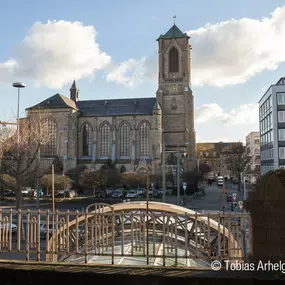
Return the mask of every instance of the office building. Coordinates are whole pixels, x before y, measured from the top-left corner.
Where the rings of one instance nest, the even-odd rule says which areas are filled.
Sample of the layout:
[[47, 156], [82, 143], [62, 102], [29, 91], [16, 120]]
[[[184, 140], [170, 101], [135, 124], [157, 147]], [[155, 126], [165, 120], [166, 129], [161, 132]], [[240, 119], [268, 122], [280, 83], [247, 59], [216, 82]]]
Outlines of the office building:
[[260, 137], [260, 148], [261, 170], [261, 175], [262, 175], [271, 170], [275, 170], [281, 167], [285, 168], [285, 77], [281, 77], [276, 84], [270, 86], [263, 96], [259, 102], [259, 115]]

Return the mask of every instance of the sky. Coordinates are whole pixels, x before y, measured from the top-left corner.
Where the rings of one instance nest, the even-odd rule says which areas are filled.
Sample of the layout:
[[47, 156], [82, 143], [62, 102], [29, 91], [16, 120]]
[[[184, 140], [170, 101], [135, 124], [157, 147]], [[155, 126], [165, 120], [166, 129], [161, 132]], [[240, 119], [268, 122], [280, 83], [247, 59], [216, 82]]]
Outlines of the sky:
[[252, 131], [258, 131], [258, 101], [269, 86], [276, 83], [285, 73], [285, 2], [280, 0], [241, 0], [237, 1], [219, 0], [206, 0], [202, 1], [182, 0], [173, 1], [167, 0], [111, 0], [79, 0], [42, 1], [36, 0], [16, 0], [1, 2], [0, 33], [2, 35], [0, 49], [0, 121], [15, 121], [17, 108], [17, 90], [12, 87], [12, 83], [18, 81], [26, 83], [26, 88], [21, 90], [20, 99], [20, 115], [25, 117], [25, 109], [57, 93], [69, 96], [70, 85], [76, 78], [80, 100], [147, 97], [154, 97], [158, 88], [157, 75], [157, 38], [168, 31], [173, 24], [173, 16], [176, 15], [176, 25], [190, 36], [191, 54], [192, 89], [195, 101], [195, 128], [198, 142], [231, 141], [245, 141], [245, 136]]

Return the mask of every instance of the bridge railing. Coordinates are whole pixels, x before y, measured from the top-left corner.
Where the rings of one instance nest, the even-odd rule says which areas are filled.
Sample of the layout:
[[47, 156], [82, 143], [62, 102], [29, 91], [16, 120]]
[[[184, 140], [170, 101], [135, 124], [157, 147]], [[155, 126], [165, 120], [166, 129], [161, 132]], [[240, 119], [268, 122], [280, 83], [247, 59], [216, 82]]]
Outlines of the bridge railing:
[[209, 265], [212, 260], [229, 260], [238, 261], [245, 260], [247, 251], [247, 221], [248, 215], [244, 214], [178, 214], [155, 211], [124, 211], [116, 212], [110, 207], [106, 210], [107, 205], [103, 210], [83, 213], [75, 212], [59, 212], [22, 210], [18, 212], [12, 209], [0, 209], [0, 259], [15, 259], [45, 261], [94, 263], [117, 264], [115, 263], [125, 264], [131, 261], [144, 264], [167, 266], [191, 266], [191, 264], [198, 264]]

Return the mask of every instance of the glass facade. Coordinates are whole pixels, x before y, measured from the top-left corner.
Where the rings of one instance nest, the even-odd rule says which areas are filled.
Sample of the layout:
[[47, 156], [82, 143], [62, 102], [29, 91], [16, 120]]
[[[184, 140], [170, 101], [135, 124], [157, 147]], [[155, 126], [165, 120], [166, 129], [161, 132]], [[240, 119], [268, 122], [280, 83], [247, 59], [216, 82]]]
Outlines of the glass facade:
[[[278, 141], [279, 147], [278, 152], [279, 158], [279, 162], [280, 164], [280, 160], [285, 160], [285, 149], [284, 145], [285, 137], [285, 129], [283, 125], [284, 125], [285, 121], [285, 110], [278, 110], [278, 123], [282, 124], [280, 125], [282, 126], [278, 126]], [[277, 94], [277, 102], [278, 106], [283, 106], [279, 108], [281, 108], [283, 109], [285, 105], [285, 92], [280, 92], [278, 93]], [[285, 168], [285, 165], [279, 165], [280, 167]]]
[[273, 133], [273, 118], [272, 95], [270, 95], [266, 101], [261, 105], [259, 109], [260, 123], [260, 145], [261, 149], [260, 153], [261, 165], [261, 174], [263, 174], [271, 170], [273, 170], [274, 166], [273, 162], [274, 158], [273, 153], [273, 142], [274, 138]]
[[277, 93], [277, 104], [280, 105], [285, 105], [285, 93], [284, 92], [282, 93]]

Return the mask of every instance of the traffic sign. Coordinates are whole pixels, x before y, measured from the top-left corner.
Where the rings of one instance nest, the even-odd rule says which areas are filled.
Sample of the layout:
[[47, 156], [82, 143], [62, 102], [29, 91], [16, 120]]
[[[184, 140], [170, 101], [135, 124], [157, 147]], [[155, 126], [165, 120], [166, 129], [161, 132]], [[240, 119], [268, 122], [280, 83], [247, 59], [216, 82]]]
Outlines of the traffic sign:
[[185, 182], [183, 182], [183, 188], [185, 191], [187, 187], [187, 183]]

